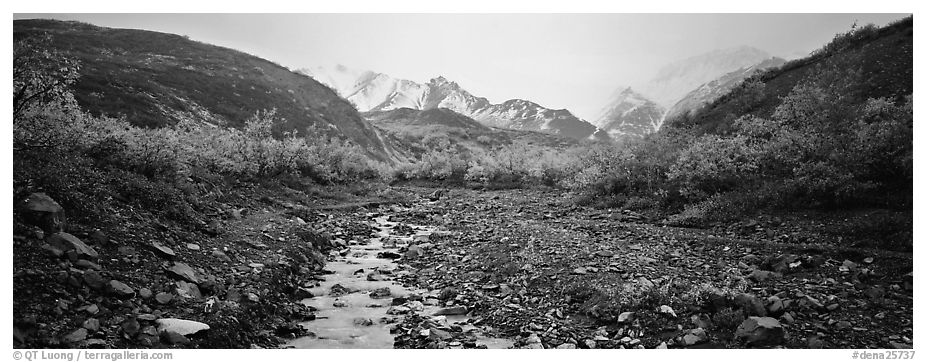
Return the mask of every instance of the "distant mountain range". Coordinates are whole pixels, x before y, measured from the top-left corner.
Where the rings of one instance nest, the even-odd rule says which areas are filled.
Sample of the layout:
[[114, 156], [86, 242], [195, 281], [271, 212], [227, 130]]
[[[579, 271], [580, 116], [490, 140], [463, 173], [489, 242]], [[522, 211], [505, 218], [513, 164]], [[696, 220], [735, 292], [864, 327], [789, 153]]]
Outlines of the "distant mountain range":
[[320, 67], [300, 69], [298, 71], [328, 85], [346, 99], [350, 101], [362, 112], [393, 110], [403, 108], [422, 110], [445, 108], [470, 117], [488, 126], [518, 130], [537, 131], [566, 136], [575, 139], [589, 139], [597, 130], [595, 126], [575, 116], [566, 109], [549, 109], [528, 100], [514, 99], [497, 104], [490, 103], [486, 98], [474, 96], [458, 84], [441, 76], [432, 79], [425, 83], [393, 78], [383, 73], [355, 70], [341, 65], [333, 67]]
[[718, 97], [738, 84], [744, 79], [757, 71], [783, 63], [782, 59], [772, 57], [764, 51], [748, 46], [731, 48], [713, 51], [671, 63], [660, 69], [654, 78], [645, 83], [632, 87], [620, 86], [593, 123], [613, 137], [635, 136], [641, 137], [659, 130], [665, 120], [698, 108]]

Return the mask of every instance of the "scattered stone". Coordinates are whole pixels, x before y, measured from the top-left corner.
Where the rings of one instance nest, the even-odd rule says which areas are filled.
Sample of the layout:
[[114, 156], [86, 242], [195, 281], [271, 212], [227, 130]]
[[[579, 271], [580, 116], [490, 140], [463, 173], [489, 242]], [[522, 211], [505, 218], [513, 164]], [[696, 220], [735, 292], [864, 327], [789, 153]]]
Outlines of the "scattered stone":
[[632, 323], [635, 317], [635, 312], [623, 312], [619, 314], [617, 321], [619, 323]]
[[201, 250], [201, 247], [199, 245], [192, 243], [187, 243], [186, 246], [189, 250], [197, 251]]
[[608, 250], [600, 250], [596, 252], [595, 255], [602, 257], [611, 257], [615, 255], [616, 254], [612, 251]]
[[783, 343], [785, 339], [785, 330], [776, 318], [766, 317], [749, 317], [739, 325], [735, 333], [735, 337], [739, 340], [744, 340], [747, 345], [754, 346], [768, 346], [777, 345]]
[[577, 348], [576, 344], [572, 343], [563, 343], [556, 347], [556, 349], [575, 349]]

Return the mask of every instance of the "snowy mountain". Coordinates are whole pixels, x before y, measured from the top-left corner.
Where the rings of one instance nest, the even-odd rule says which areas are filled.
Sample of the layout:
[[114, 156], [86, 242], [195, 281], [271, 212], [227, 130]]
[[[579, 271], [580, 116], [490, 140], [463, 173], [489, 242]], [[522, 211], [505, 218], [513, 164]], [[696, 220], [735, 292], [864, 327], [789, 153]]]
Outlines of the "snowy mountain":
[[674, 62], [662, 67], [652, 79], [644, 84], [635, 86], [638, 92], [666, 108], [670, 107], [683, 98], [686, 94], [704, 84], [735, 70], [757, 64], [771, 57], [767, 52], [752, 47], [742, 46], [732, 48], [717, 50]]
[[358, 71], [339, 65], [331, 68], [319, 67], [298, 70], [328, 85], [342, 96], [351, 102], [362, 112], [385, 111], [403, 108], [422, 110], [441, 108], [446, 108], [470, 117], [484, 124], [494, 127], [544, 132], [562, 135], [577, 139], [590, 138], [596, 131], [596, 127], [580, 119], [567, 110], [557, 110], [549, 109], [529, 101], [518, 99], [509, 100], [499, 104], [493, 104], [485, 98], [472, 95], [458, 84], [441, 76], [430, 80], [423, 84], [407, 80], [393, 78], [385, 74], [369, 71]]
[[670, 108], [665, 117], [666, 120], [671, 120], [692, 111], [695, 111], [730, 91], [744, 80], [757, 72], [768, 68], [780, 66], [785, 63], [785, 59], [774, 57], [765, 60], [760, 63], [738, 69], [702, 85], [696, 89], [690, 92]]
[[626, 87], [615, 92], [608, 104], [602, 111], [601, 115], [597, 118], [594, 124], [601, 129], [605, 131], [613, 138], [618, 138], [622, 136], [642, 136], [657, 131], [661, 125], [660, 123], [665, 112], [665, 108], [636, 92], [631, 87]]

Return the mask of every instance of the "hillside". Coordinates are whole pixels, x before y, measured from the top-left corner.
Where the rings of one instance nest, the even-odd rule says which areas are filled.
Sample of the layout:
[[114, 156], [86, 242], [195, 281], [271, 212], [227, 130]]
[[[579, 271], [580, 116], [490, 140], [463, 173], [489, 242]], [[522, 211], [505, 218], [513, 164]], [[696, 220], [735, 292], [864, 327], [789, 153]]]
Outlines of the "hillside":
[[394, 78], [382, 73], [352, 69], [341, 65], [330, 68], [320, 67], [300, 69], [299, 72], [309, 75], [330, 86], [342, 96], [352, 102], [360, 111], [387, 111], [402, 108], [425, 110], [437, 108], [446, 108], [470, 117], [488, 126], [530, 131], [538, 131], [566, 136], [576, 139], [585, 139], [591, 137], [596, 131], [595, 127], [564, 109], [556, 110], [547, 108], [533, 102], [521, 99], [513, 99], [497, 104], [493, 104], [483, 97], [475, 96], [455, 82], [441, 76], [431, 79], [426, 83], [418, 83], [408, 80]]
[[791, 61], [751, 77], [748, 81], [763, 83], [762, 93], [758, 98], [745, 82], [689, 117], [678, 117], [670, 123], [675, 127], [693, 127], [699, 132], [723, 132], [729, 129], [735, 119], [746, 114], [769, 117], [784, 97], [821, 67], [852, 67], [858, 69], [858, 79], [854, 81], [847, 97], [860, 103], [869, 98], [884, 97], [899, 100], [913, 92], [913, 23], [911, 17], [882, 28], [872, 28], [857, 32], [854, 36], [838, 38], [833, 43], [805, 58]]
[[345, 138], [363, 147], [374, 157], [383, 158], [383, 146], [372, 129], [351, 105], [332, 90], [311, 78], [291, 71], [272, 62], [235, 50], [193, 41], [182, 36], [142, 30], [105, 28], [82, 23], [47, 20], [16, 20], [14, 24], [14, 40], [41, 33], [51, 34], [54, 47], [67, 52], [81, 62], [80, 77], [73, 90], [80, 106], [93, 114], [124, 116], [131, 124], [147, 127], [159, 127], [174, 124], [184, 118], [216, 125], [241, 127], [246, 119], [259, 110], [275, 109], [282, 122], [273, 128], [276, 133], [296, 129], [303, 132], [315, 127], [331, 136]]
[[704, 106], [727, 93], [740, 84], [745, 80], [758, 72], [774, 67], [782, 66], [785, 62], [784, 59], [773, 57], [762, 62], [751, 66], [741, 68], [726, 74], [716, 79], [704, 84], [687, 94], [667, 111], [665, 115], [665, 119], [674, 119], [689, 112], [698, 111]]
[[416, 110], [408, 108], [401, 108], [396, 110], [368, 112], [362, 114], [371, 124], [384, 131], [386, 143], [394, 150], [404, 150], [403, 154], [408, 157], [419, 157], [429, 149], [425, 144], [435, 139], [445, 139], [451, 146], [459, 148], [463, 153], [460, 158], [476, 150], [485, 151], [519, 142], [546, 149], [563, 151], [579, 144], [575, 139], [542, 132], [517, 130], [485, 126], [469, 117], [445, 108], [439, 108], [424, 110]]

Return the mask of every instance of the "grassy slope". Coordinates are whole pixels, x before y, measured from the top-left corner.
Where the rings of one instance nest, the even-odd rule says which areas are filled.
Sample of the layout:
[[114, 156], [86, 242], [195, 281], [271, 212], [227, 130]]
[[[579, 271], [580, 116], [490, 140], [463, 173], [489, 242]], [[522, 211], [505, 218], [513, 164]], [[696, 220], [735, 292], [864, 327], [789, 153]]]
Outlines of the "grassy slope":
[[175, 123], [183, 117], [237, 127], [258, 110], [276, 108], [282, 121], [276, 132], [296, 129], [303, 131], [314, 125], [331, 135], [346, 137], [376, 155], [382, 155], [383, 147], [370, 125], [363, 120], [352, 106], [327, 87], [307, 76], [296, 73], [269, 61], [231, 49], [193, 41], [178, 35], [139, 30], [104, 28], [82, 23], [45, 20], [19, 20], [14, 22], [14, 40], [43, 32], [52, 34], [54, 45], [81, 60], [81, 77], [75, 88], [75, 95], [82, 107], [95, 114], [125, 115], [132, 124], [149, 127], [159, 127]]
[[913, 93], [913, 28], [912, 17], [904, 20], [878, 30], [874, 39], [861, 39], [851, 42], [848, 47], [828, 54], [825, 53], [789, 62], [781, 67], [772, 69], [757, 76], [765, 85], [765, 97], [759, 102], [748, 109], [741, 109], [739, 102], [742, 87], [738, 87], [708, 105], [688, 119], [679, 118], [668, 121], [667, 125], [675, 127], [693, 127], [700, 133], [726, 132], [738, 116], [748, 114], [769, 117], [782, 100], [792, 89], [813, 72], [814, 68], [819, 64], [838, 61], [845, 58], [857, 56], [862, 74], [862, 80], [851, 97], [861, 102], [869, 98], [885, 97], [897, 99]]

